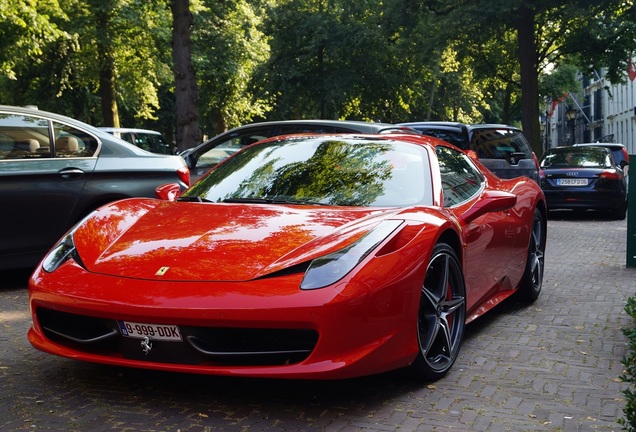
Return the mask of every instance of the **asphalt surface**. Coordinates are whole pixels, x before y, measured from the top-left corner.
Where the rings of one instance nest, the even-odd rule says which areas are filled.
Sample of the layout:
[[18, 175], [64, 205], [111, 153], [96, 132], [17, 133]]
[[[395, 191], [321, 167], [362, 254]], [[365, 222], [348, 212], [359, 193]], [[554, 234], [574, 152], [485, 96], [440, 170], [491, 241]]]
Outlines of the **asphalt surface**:
[[427, 386], [411, 382], [400, 372], [346, 381], [285, 381], [227, 378], [133, 370], [78, 362], [44, 354], [32, 349], [25, 336], [30, 323], [25, 273], [0, 273], [0, 431], [239, 431], [244, 432], [277, 431], [620, 431], [617, 419], [623, 416], [625, 384], [620, 379], [627, 341], [620, 328], [634, 324], [623, 309], [627, 298], [636, 294], [636, 269], [626, 268], [627, 221], [608, 221], [592, 213], [581, 216], [552, 215], [549, 221], [544, 288], [539, 300], [529, 306], [507, 301], [485, 317], [469, 325], [460, 356], [451, 372], [443, 379]]

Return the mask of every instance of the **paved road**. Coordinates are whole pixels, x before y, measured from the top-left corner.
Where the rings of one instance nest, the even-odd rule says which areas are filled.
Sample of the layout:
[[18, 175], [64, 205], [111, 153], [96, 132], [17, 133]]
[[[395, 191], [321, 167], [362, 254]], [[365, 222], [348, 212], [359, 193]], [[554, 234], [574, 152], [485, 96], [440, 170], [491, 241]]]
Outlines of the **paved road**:
[[242, 431], [344, 431], [619, 431], [622, 427], [616, 423], [624, 406], [621, 360], [626, 352], [626, 339], [619, 329], [632, 323], [623, 309], [626, 299], [636, 293], [636, 269], [625, 269], [626, 221], [594, 220], [592, 215], [578, 218], [551, 217], [543, 293], [536, 303], [527, 307], [512, 302], [504, 303], [494, 313], [470, 325], [457, 363], [445, 379], [426, 387], [410, 383], [399, 373], [337, 382], [280, 381], [207, 377], [124, 369], [82, 363], [46, 355], [32, 349], [25, 338], [29, 323], [25, 275], [2, 275], [0, 294], [0, 431]]

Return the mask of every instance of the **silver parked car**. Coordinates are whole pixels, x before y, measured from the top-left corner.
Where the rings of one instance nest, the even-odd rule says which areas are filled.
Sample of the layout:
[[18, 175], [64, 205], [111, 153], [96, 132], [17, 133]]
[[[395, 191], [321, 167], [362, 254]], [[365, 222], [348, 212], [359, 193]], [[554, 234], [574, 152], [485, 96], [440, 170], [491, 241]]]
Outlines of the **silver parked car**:
[[175, 154], [175, 149], [167, 141], [160, 132], [152, 130], [132, 128], [99, 127], [99, 129], [109, 133], [147, 151], [160, 154]]
[[[0, 105], [0, 195], [3, 210], [0, 214], [0, 270], [35, 266], [48, 249], [72, 226], [93, 210], [106, 203], [124, 198], [140, 196], [154, 197], [157, 185], [178, 182], [184, 190], [189, 184], [189, 170], [181, 157], [149, 153], [94, 127], [67, 117], [35, 109]], [[122, 214], [122, 224], [126, 220]]]

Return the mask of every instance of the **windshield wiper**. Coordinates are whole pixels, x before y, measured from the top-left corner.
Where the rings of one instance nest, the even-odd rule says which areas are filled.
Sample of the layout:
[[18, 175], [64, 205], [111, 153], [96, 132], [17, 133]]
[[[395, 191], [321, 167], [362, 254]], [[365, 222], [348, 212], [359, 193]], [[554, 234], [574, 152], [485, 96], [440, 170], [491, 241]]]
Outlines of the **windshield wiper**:
[[225, 203], [244, 203], [267, 204], [285, 204], [308, 205], [329, 205], [329, 204], [308, 200], [299, 200], [280, 198], [227, 198], [222, 201]]
[[323, 203], [321, 202], [303, 199], [299, 199], [295, 200], [291, 199], [276, 199], [272, 200], [273, 203], [284, 204], [308, 205], [332, 205], [328, 203]]
[[210, 200], [197, 196], [181, 196], [176, 199], [176, 201], [185, 202], [211, 202]]
[[264, 204], [268, 204], [272, 202], [272, 200], [263, 198], [226, 198], [222, 201], [225, 203], [251, 203]]

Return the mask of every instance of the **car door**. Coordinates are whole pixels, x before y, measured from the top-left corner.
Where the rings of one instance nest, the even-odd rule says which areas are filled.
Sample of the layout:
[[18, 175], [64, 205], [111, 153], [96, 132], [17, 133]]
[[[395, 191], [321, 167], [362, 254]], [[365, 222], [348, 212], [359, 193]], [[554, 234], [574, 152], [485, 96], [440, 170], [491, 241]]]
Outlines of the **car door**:
[[[517, 255], [515, 248], [515, 239], [517, 235], [507, 213], [502, 211], [486, 213], [464, 226], [464, 272], [467, 294], [467, 312], [485, 295], [492, 290], [514, 288], [505, 286], [511, 257]], [[459, 216], [478, 201], [485, 188], [484, 178], [465, 154], [447, 147], [439, 146], [437, 152], [444, 196], [444, 206]]]
[[0, 112], [0, 133], [2, 144], [0, 148], [0, 194], [3, 210], [0, 214], [0, 253], [3, 257], [2, 268], [14, 267], [9, 262], [22, 263], [27, 266], [34, 265], [33, 259], [39, 259], [75, 221], [71, 218], [87, 178], [91, 175], [96, 163], [97, 140], [89, 135], [68, 126], [53, 122], [46, 118]]

